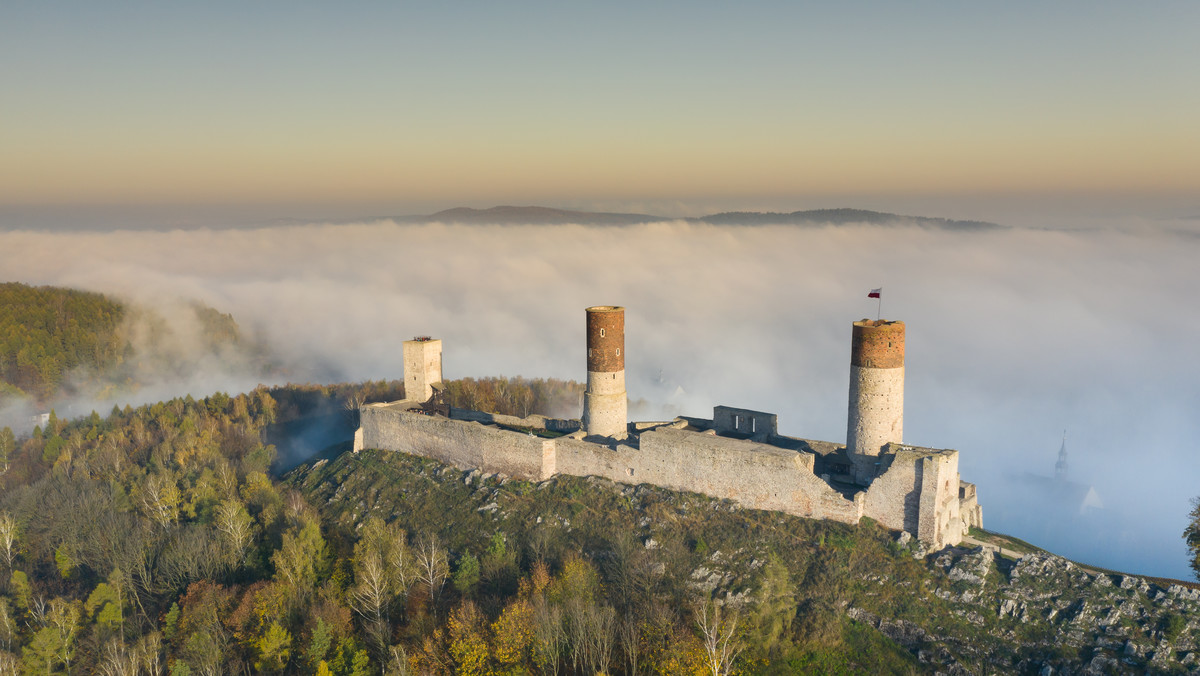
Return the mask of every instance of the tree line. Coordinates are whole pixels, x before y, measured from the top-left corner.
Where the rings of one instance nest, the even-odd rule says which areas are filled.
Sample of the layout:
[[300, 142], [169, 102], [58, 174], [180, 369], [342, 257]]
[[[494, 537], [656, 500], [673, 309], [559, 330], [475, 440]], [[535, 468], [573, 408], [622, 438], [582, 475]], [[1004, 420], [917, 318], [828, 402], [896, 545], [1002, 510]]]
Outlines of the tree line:
[[449, 405], [454, 407], [491, 413], [523, 417], [535, 414], [569, 419], [579, 417], [585, 388], [584, 384], [571, 380], [514, 377], [510, 378], [501, 376], [486, 378], [464, 378], [445, 382]]

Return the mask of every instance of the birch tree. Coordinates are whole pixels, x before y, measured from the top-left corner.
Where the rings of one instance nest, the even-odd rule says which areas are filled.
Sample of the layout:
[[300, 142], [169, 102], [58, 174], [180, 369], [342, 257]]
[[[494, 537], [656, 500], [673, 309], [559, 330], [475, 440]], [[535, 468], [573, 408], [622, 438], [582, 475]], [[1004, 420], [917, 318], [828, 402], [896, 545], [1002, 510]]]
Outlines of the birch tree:
[[449, 567], [447, 553], [445, 549], [441, 547], [436, 536], [431, 535], [422, 539], [417, 548], [415, 556], [417, 579], [428, 587], [431, 606], [436, 603], [436, 597], [440, 592], [449, 574]]
[[176, 521], [182, 496], [174, 478], [168, 474], [155, 473], [150, 475], [145, 482], [142, 489], [141, 502], [146, 514], [159, 525], [165, 528]]
[[241, 502], [235, 499], [229, 499], [220, 503], [216, 511], [215, 525], [221, 534], [228, 553], [228, 559], [234, 567], [245, 565], [246, 555], [253, 540], [253, 520]]
[[694, 616], [699, 636], [703, 645], [706, 661], [712, 676], [728, 676], [732, 671], [734, 662], [743, 649], [738, 632], [739, 615], [735, 610], [731, 616], [723, 617], [722, 606], [711, 599], [704, 599], [696, 604]]
[[0, 556], [4, 561], [6, 566], [11, 573], [17, 550], [18, 529], [15, 517], [11, 514], [7, 512], [0, 512]]
[[9, 471], [11, 464], [11, 458], [16, 446], [15, 437], [10, 427], [6, 426], [0, 429], [0, 476], [5, 474]]

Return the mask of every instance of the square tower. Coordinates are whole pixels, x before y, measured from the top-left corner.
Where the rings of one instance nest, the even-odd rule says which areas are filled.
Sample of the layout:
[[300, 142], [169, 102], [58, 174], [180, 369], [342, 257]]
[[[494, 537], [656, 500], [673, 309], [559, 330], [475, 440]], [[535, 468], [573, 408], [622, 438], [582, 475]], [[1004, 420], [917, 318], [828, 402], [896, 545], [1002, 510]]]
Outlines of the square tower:
[[442, 381], [442, 342], [426, 336], [420, 336], [403, 343], [404, 375], [405, 399], [427, 402], [433, 395], [432, 385]]

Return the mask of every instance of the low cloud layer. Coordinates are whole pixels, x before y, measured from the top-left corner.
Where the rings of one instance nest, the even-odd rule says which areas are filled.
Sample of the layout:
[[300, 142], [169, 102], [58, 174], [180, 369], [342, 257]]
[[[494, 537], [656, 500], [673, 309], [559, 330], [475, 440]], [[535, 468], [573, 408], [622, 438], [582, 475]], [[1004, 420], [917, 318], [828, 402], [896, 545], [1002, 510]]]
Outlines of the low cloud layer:
[[[1015, 230], [963, 233], [871, 226], [741, 228], [669, 223], [617, 228], [407, 225], [382, 222], [350, 225], [313, 225], [237, 230], [0, 233], [0, 267], [7, 281], [71, 286], [159, 304], [193, 298], [233, 315], [244, 329], [258, 332], [283, 356], [292, 380], [335, 381], [401, 377], [400, 341], [424, 333], [444, 339], [446, 377], [506, 375], [584, 379], [584, 307], [597, 304], [626, 305], [629, 394], [692, 415], [707, 415], [717, 403], [777, 412], [782, 433], [820, 439], [845, 440], [850, 322], [877, 313], [866, 291], [883, 286], [883, 316], [907, 322], [906, 442], [960, 449], [963, 478], [978, 483], [986, 526], [1018, 535], [1100, 565], [1179, 577], [1189, 576], [1180, 535], [1197, 485], [1200, 394], [1194, 343], [1200, 319], [1193, 311], [1200, 237], [1150, 228], [1077, 231]], [[1067, 429], [1072, 478], [1095, 486], [1109, 515], [1095, 530], [1062, 517], [1063, 529], [1039, 530], [1047, 515], [1032, 512], [1015, 499], [1024, 471], [1051, 476], [1063, 429]], [[245, 389], [214, 368], [212, 381], [165, 385], [163, 395]]]

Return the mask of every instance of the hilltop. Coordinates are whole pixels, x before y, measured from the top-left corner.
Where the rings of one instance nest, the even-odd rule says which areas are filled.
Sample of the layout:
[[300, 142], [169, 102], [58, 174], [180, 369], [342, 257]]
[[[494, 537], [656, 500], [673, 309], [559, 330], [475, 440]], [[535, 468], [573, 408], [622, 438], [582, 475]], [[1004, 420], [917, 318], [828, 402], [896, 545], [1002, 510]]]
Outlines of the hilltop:
[[968, 545], [931, 553], [906, 533], [894, 534], [868, 521], [854, 527], [738, 507], [732, 502], [645, 485], [629, 486], [598, 479], [562, 476], [536, 483], [462, 470], [405, 454], [369, 450], [316, 461], [291, 472], [284, 481], [320, 508], [331, 529], [358, 532], [368, 518], [379, 518], [413, 532], [433, 533], [458, 557], [484, 557], [497, 536], [518, 553], [517, 567], [525, 572], [538, 560], [565, 561], [577, 551], [596, 566], [619, 623], [627, 617], [654, 617], [665, 607], [689, 607], [697, 597], [723, 599], [728, 610], [738, 608], [750, 673], [816, 672], [857, 673], [978, 673], [1038, 673], [1048, 665], [1058, 673], [1137, 673], [1198, 668], [1200, 630], [1200, 592], [1188, 586], [1117, 573], [1090, 570], [1042, 550], [982, 532], [976, 536], [1001, 541], [1004, 553]]

